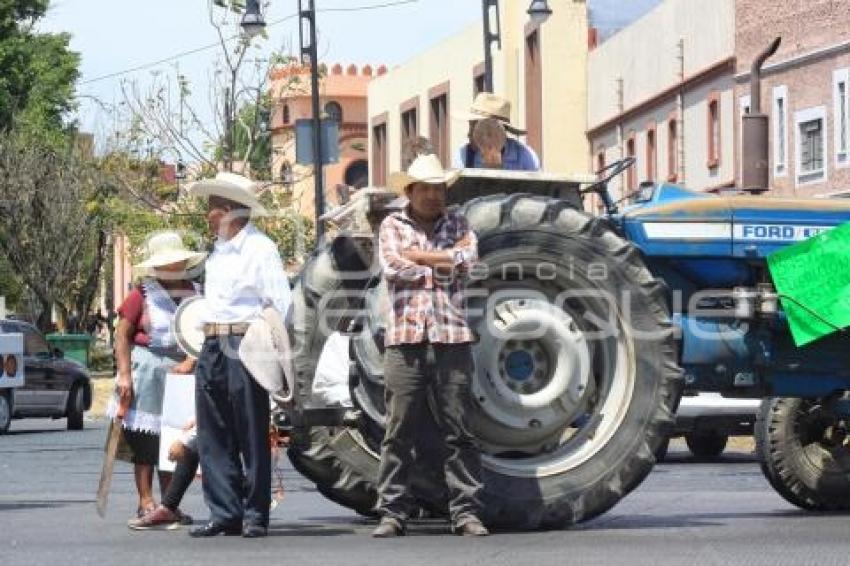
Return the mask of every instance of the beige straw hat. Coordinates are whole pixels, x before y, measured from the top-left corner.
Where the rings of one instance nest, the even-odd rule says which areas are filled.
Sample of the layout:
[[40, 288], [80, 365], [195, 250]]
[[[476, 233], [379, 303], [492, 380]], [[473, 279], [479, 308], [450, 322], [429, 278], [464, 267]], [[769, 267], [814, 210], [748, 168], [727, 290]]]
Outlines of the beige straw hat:
[[445, 184], [450, 188], [462, 173], [457, 170], [444, 170], [438, 157], [433, 154], [425, 154], [418, 157], [411, 163], [406, 172], [400, 172], [392, 173], [388, 180], [388, 187], [403, 197], [406, 188], [415, 183], [438, 184]]
[[468, 121], [478, 121], [489, 118], [496, 119], [503, 123], [505, 129], [515, 135], [522, 135], [526, 134], [526, 130], [518, 128], [510, 124], [512, 106], [510, 101], [500, 96], [486, 92], [482, 92], [476, 96], [473, 103], [468, 112], [464, 113], [454, 114], [455, 118]]
[[220, 172], [214, 178], [198, 180], [187, 187], [188, 195], [199, 197], [217, 196], [249, 207], [254, 215], [261, 216], [269, 214], [258, 199], [261, 189], [258, 184], [246, 177], [234, 173]]
[[197, 266], [203, 262], [208, 254], [201, 252], [195, 252], [186, 248], [183, 243], [181, 236], [175, 231], [164, 231], [150, 235], [144, 245], [145, 255], [145, 260], [135, 265], [134, 269], [139, 277], [152, 275], [155, 268], [185, 261], [187, 265], [187, 271]]

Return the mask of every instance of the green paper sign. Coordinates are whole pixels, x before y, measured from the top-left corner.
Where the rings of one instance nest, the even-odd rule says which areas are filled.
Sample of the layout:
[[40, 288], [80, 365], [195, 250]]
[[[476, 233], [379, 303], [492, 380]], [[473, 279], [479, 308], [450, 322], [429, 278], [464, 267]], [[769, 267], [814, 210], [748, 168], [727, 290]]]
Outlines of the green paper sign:
[[[850, 326], [850, 222], [801, 242], [782, 249], [767, 257], [769, 269], [776, 288], [781, 297], [782, 306], [787, 316], [792, 336], [797, 346], [802, 346], [836, 331], [835, 327], [842, 328]], [[827, 324], [819, 319], [827, 321], [832, 324]]]

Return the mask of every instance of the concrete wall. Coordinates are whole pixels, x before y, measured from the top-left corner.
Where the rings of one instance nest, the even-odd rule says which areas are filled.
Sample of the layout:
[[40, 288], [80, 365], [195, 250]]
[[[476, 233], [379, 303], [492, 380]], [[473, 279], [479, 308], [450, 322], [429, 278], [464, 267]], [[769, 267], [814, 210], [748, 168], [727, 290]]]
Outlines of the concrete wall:
[[[586, 126], [586, 95], [587, 13], [584, 1], [572, 0], [555, 0], [550, 2], [554, 15], [540, 27], [541, 55], [543, 74], [543, 132], [544, 166], [547, 170], [565, 173], [580, 173], [586, 171], [587, 142], [584, 133]], [[419, 97], [419, 134], [430, 138], [429, 101], [428, 90], [449, 82], [449, 115], [465, 112], [472, 103], [475, 69], [483, 63], [482, 25], [476, 24], [370, 82], [368, 97], [370, 119], [372, 123], [379, 117], [387, 115], [388, 167], [390, 172], [401, 168], [401, 142], [400, 105], [414, 97]], [[521, 127], [525, 125], [525, 78], [524, 68], [526, 27], [528, 23], [527, 2], [502, 1], [501, 5], [502, 29], [502, 50], [494, 50], [494, 91], [512, 101], [512, 122]], [[467, 121], [451, 118], [449, 136], [452, 156], [466, 142], [468, 126]], [[370, 127], [370, 149], [372, 132]]]
[[[636, 148], [635, 182], [671, 180], [695, 189], [712, 190], [733, 184], [736, 165], [735, 119], [737, 114], [733, 76], [735, 0], [667, 0], [635, 23], [619, 32], [591, 52], [588, 57], [588, 137], [591, 149], [588, 162], [596, 169], [599, 154], [604, 152], [606, 165], [625, 156], [627, 142], [633, 135]], [[719, 102], [720, 142], [718, 162], [709, 164], [708, 153], [709, 125], [709, 100], [714, 98]], [[647, 178], [647, 133], [654, 125], [656, 129], [656, 161], [654, 179]], [[668, 126], [671, 119], [676, 121], [678, 143], [675, 149], [675, 171], [669, 171]], [[623, 176], [611, 185], [617, 197], [624, 195], [627, 176]]]
[[[679, 81], [683, 65], [685, 77], [692, 76], [733, 55], [735, 35], [734, 26], [735, 0], [667, 0], [640, 19], [622, 30], [593, 50], [588, 57], [588, 124], [592, 127], [616, 116], [619, 112], [618, 79], [623, 79], [623, 107], [629, 108], [644, 102]], [[683, 47], [684, 60], [680, 62], [678, 45], [680, 40], [684, 40]]]
[[[429, 137], [428, 103], [428, 90], [449, 81], [449, 105], [450, 109], [449, 132], [450, 148], [457, 148], [466, 140], [467, 126], [464, 121], [455, 119], [451, 114], [468, 108], [473, 100], [474, 67], [483, 60], [480, 27], [472, 27], [400, 66], [390, 69], [387, 74], [373, 80], [368, 89], [368, 113], [372, 121], [385, 113], [387, 118], [388, 162], [388, 172], [397, 171], [401, 166], [402, 158], [400, 105], [414, 97], [419, 96], [418, 114], [420, 135]], [[498, 81], [494, 85], [497, 90], [503, 87]], [[496, 59], [500, 63], [505, 59], [499, 54]], [[518, 116], [517, 107], [513, 107], [514, 116]], [[372, 144], [372, 131], [370, 127], [370, 148]], [[370, 169], [375, 172], [370, 162]]]
[[[571, 175], [587, 173], [586, 160], [588, 145], [585, 135], [588, 97], [587, 93], [588, 17], [586, 3], [567, 0], [549, 2], [554, 12], [553, 17], [541, 28], [541, 50], [543, 55], [544, 165], [548, 171]], [[526, 17], [526, 2], [513, 2], [514, 7], [518, 8], [523, 22]]]

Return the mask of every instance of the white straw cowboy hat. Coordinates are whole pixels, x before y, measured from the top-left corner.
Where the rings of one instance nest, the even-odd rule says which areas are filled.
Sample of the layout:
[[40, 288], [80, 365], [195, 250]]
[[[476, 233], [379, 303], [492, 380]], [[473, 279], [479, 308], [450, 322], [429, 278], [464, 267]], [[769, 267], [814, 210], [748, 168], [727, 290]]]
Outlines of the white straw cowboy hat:
[[254, 215], [262, 216], [269, 214], [259, 201], [258, 196], [261, 191], [257, 183], [246, 177], [234, 173], [220, 172], [213, 178], [200, 180], [193, 183], [187, 189], [189, 195], [199, 197], [217, 196], [249, 207]]
[[454, 118], [470, 121], [478, 121], [490, 118], [498, 120], [503, 123], [506, 130], [516, 135], [525, 135], [527, 132], [510, 124], [512, 106], [510, 101], [500, 96], [486, 92], [482, 92], [476, 96], [473, 103], [468, 112], [458, 114], [454, 114]]
[[400, 172], [392, 173], [388, 180], [388, 186], [399, 195], [403, 196], [406, 188], [414, 183], [437, 184], [446, 184], [448, 188], [457, 180], [461, 173], [457, 170], [444, 170], [438, 157], [433, 154], [425, 154], [419, 156], [411, 163], [406, 172]]
[[133, 267], [139, 275], [150, 275], [155, 268], [161, 267], [185, 261], [187, 271], [201, 264], [208, 254], [202, 252], [196, 252], [186, 248], [180, 235], [173, 231], [164, 231], [150, 235], [144, 245], [145, 259]]

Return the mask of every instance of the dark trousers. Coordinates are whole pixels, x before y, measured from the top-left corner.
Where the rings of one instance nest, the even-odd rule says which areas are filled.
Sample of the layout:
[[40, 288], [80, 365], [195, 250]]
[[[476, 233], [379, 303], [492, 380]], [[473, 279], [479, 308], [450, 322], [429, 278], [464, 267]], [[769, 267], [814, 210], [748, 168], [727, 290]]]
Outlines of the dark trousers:
[[271, 496], [271, 461], [269, 439], [270, 410], [268, 394], [252, 378], [238, 357], [238, 348], [242, 338], [235, 336], [209, 338], [205, 341], [196, 369], [196, 411], [198, 447], [201, 461], [202, 483], [205, 500], [211, 511], [211, 520], [229, 526], [241, 525], [243, 522], [268, 525]]
[[184, 459], [177, 462], [171, 481], [162, 499], [162, 504], [174, 512], [178, 509], [185, 494], [195, 477], [199, 466], [199, 455], [194, 449], [187, 447]]
[[457, 526], [480, 514], [481, 472], [480, 454], [467, 427], [464, 415], [470, 405], [470, 384], [473, 368], [471, 349], [468, 344], [448, 345], [423, 343], [386, 348], [384, 369], [386, 405], [388, 413], [387, 425], [382, 447], [378, 481], [379, 500], [378, 509], [382, 516], [393, 518], [403, 522], [410, 516], [414, 502], [409, 490], [409, 482], [416, 434], [431, 422], [428, 405], [429, 391], [433, 393], [436, 409], [434, 417], [445, 446], [446, 460], [434, 464], [442, 467], [449, 492], [449, 507], [452, 523]]

